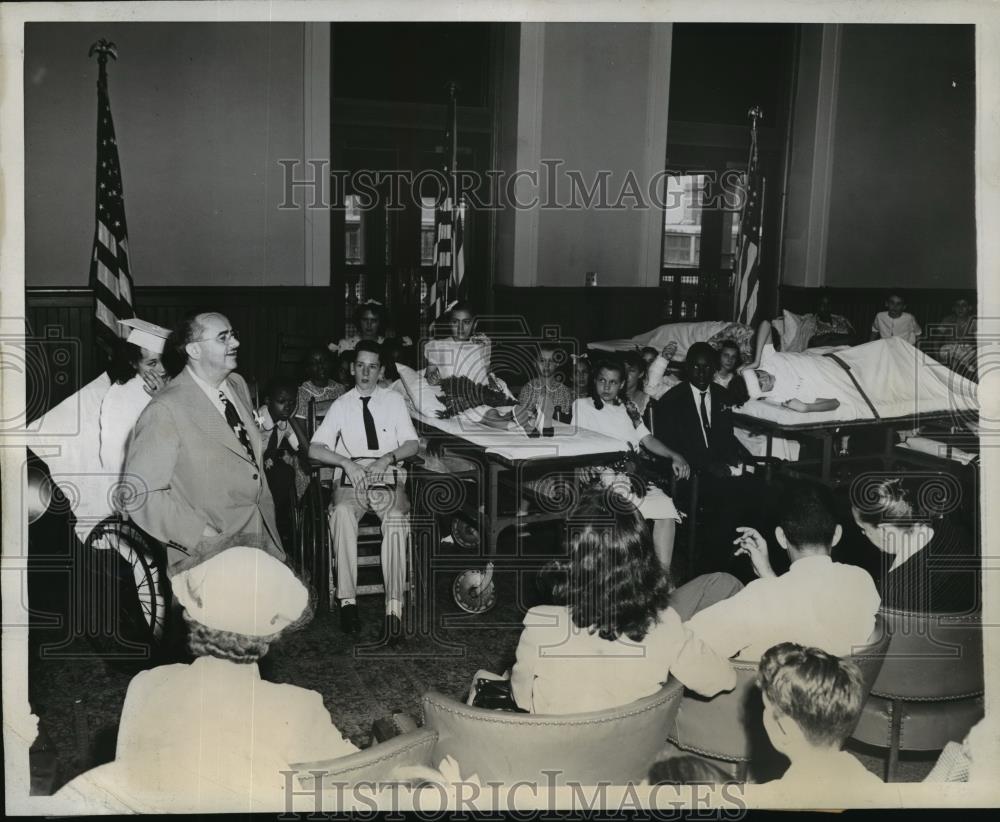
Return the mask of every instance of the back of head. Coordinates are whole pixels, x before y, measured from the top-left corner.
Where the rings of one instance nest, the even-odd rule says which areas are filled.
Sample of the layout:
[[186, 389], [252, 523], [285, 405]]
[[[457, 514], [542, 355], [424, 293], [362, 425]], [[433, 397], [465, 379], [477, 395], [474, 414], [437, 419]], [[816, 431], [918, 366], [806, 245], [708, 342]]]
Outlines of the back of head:
[[785, 487], [781, 496], [777, 513], [777, 523], [782, 529], [789, 543], [796, 548], [821, 547], [830, 548], [833, 544], [838, 523], [836, 516], [832, 494], [827, 487], [814, 483], [800, 482]]
[[781, 643], [765, 652], [759, 665], [757, 681], [761, 691], [777, 712], [792, 719], [798, 726], [809, 743], [816, 747], [839, 747], [855, 728], [864, 703], [864, 682], [860, 669], [850, 660], [842, 659], [815, 648], [804, 647], [794, 643]]
[[861, 477], [852, 484], [851, 491], [852, 511], [858, 520], [871, 526], [892, 525], [905, 528], [913, 525], [928, 523], [932, 517], [919, 503], [919, 496], [914, 487], [914, 482], [902, 476], [891, 477]]
[[589, 490], [570, 513], [566, 530], [566, 561], [552, 564], [548, 575], [554, 579], [553, 594], [555, 601], [568, 607], [574, 623], [580, 628], [596, 630], [603, 639], [613, 640], [623, 635], [640, 642], [657, 616], [668, 605], [668, 581], [655, 554], [648, 528], [632, 504], [610, 489]]

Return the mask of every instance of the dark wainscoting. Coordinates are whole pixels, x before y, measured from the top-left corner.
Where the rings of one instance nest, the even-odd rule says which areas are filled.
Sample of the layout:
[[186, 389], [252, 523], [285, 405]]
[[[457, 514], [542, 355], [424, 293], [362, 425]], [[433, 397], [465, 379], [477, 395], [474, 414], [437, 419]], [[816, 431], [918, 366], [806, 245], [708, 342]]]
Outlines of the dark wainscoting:
[[[238, 371], [249, 380], [262, 383], [275, 373], [280, 335], [285, 334], [308, 337], [325, 344], [333, 339], [338, 312], [343, 313], [343, 300], [335, 298], [332, 289], [311, 287], [140, 287], [135, 290], [136, 313], [142, 318], [170, 328], [189, 310], [198, 308], [215, 309], [224, 312], [241, 335]], [[94, 342], [93, 296], [89, 288], [27, 288], [26, 293], [26, 335], [29, 340], [29, 415], [35, 415], [51, 407], [98, 375], [106, 366]]]
[[[876, 313], [883, 310], [886, 292], [885, 288], [830, 288], [826, 290], [830, 297], [832, 311], [847, 317], [864, 342], [869, 338], [871, 325]], [[912, 289], [904, 291], [907, 302], [907, 310], [915, 316], [927, 337], [930, 325], [938, 322], [951, 311], [951, 305], [960, 296], [974, 301], [976, 292], [966, 289]], [[782, 307], [796, 313], [813, 312], [819, 289], [783, 285], [780, 289], [780, 303]]]

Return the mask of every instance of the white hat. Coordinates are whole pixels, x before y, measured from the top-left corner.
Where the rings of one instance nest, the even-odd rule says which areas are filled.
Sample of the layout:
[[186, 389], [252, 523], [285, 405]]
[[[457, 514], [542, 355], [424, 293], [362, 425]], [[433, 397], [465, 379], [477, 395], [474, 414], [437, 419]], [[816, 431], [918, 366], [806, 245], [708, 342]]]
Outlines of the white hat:
[[747, 368], [742, 372], [742, 376], [746, 385], [749, 396], [752, 400], [758, 398], [764, 393], [761, 388], [757, 374], [757, 370], [752, 368]]
[[261, 549], [242, 546], [227, 549], [198, 565], [175, 576], [172, 581], [173, 593], [192, 619], [210, 628], [248, 636], [267, 637], [278, 633], [301, 616], [308, 603], [308, 591], [288, 567]]
[[131, 329], [126, 341], [130, 343], [158, 354], [162, 354], [166, 340], [170, 333], [170, 330], [136, 318], [119, 320], [120, 324]]

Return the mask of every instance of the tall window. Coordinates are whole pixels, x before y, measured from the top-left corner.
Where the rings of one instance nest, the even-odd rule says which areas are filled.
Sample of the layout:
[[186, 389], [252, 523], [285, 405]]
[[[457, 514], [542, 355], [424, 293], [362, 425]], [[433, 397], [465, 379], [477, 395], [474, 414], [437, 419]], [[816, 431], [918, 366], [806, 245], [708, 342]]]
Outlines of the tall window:
[[692, 175], [672, 175], [667, 178], [663, 239], [663, 268], [698, 268], [700, 263], [702, 220], [702, 206], [706, 175], [696, 174]]

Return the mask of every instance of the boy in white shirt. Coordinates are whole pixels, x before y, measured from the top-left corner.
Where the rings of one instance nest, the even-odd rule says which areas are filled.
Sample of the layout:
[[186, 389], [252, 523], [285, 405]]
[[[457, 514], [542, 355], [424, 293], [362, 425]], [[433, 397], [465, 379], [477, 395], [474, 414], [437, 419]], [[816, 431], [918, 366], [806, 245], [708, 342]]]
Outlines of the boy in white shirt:
[[767, 650], [761, 659], [757, 679], [764, 705], [763, 725], [773, 746], [790, 760], [790, 766], [780, 779], [767, 783], [771, 786], [809, 788], [836, 787], [840, 788], [882, 784], [881, 780], [841, 747], [858, 722], [865, 699], [865, 691], [861, 671], [854, 663], [819, 650], [792, 643], [782, 643]]
[[915, 347], [918, 338], [922, 335], [922, 330], [914, 316], [905, 311], [906, 305], [905, 298], [898, 292], [890, 292], [885, 302], [886, 311], [878, 312], [873, 322], [871, 340], [884, 339], [892, 337], [900, 337]]

